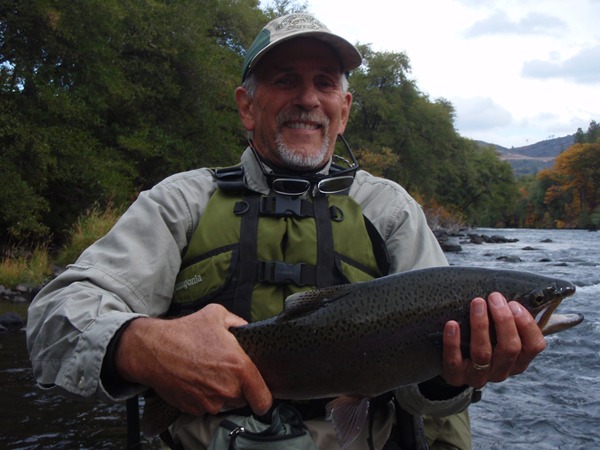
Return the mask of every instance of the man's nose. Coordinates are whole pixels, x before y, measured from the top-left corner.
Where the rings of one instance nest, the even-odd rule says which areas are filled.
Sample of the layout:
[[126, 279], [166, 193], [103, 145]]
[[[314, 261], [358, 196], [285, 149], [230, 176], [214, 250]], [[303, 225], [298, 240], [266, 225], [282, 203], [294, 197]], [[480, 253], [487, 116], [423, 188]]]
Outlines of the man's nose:
[[314, 84], [306, 82], [300, 85], [298, 91], [296, 98], [296, 104], [306, 110], [312, 110], [319, 106], [320, 102], [318, 92], [318, 90]]

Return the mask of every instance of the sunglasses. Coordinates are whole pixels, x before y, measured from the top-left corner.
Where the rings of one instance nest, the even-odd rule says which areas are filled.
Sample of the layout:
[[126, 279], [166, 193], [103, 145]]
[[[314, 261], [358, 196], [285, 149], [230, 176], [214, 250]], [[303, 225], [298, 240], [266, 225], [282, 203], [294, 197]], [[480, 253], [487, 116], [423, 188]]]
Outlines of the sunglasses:
[[327, 195], [336, 194], [343, 192], [350, 188], [354, 180], [354, 176], [335, 176], [330, 178], [323, 178], [315, 184], [309, 180], [297, 178], [276, 178], [271, 181], [271, 189], [275, 192], [282, 195], [288, 195], [293, 196], [306, 194], [314, 187], [319, 193]]

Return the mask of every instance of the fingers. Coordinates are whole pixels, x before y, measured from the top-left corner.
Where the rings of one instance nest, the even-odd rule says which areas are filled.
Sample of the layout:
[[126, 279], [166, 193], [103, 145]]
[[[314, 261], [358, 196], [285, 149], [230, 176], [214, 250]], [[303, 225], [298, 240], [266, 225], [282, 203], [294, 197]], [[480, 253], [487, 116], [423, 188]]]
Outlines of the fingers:
[[443, 355], [443, 361], [442, 376], [448, 384], [455, 386], [460, 386], [465, 384], [464, 376], [465, 368], [465, 362], [462, 355], [461, 348], [461, 337], [459, 324], [455, 321], [450, 321], [446, 323], [444, 330]]
[[492, 319], [497, 342], [494, 349], [493, 356], [493, 366], [490, 375], [490, 381], [503, 381], [511, 375], [513, 366], [521, 351], [522, 345], [517, 329], [512, 311], [509, 307], [505, 298], [500, 293], [492, 293], [488, 298], [488, 302], [490, 313]]
[[545, 339], [531, 314], [517, 302], [508, 302], [500, 293], [491, 293], [487, 302], [481, 298], [473, 299], [470, 308], [470, 326], [471, 330], [470, 347], [470, 354], [468, 358], [462, 356], [459, 324], [453, 321], [447, 323], [444, 330], [443, 365], [442, 377], [450, 384], [455, 386], [464, 385], [480, 388], [488, 382], [500, 382], [527, 369], [532, 360], [546, 347]]
[[471, 336], [469, 344], [470, 352], [470, 358], [464, 358], [461, 349], [461, 336], [459, 324], [451, 320], [445, 326], [443, 370], [442, 375], [446, 382], [455, 386], [467, 385], [480, 388], [484, 386], [489, 380], [490, 369], [492, 365], [493, 350], [490, 332], [490, 323], [486, 301], [482, 298], [475, 298], [470, 305], [470, 328]]
[[[224, 308], [223, 309], [225, 310], [224, 325], [228, 328], [242, 326], [247, 324], [248, 322], [242, 318], [238, 316], [231, 313]], [[216, 305], [214, 306], [218, 306], [220, 305]]]
[[546, 348], [546, 341], [541, 331], [531, 314], [517, 302], [509, 302], [509, 307], [512, 312], [522, 345], [521, 350], [513, 366], [512, 374], [518, 374], [525, 371], [534, 358]]
[[[245, 358], [243, 358], [244, 362], [239, 371], [239, 380], [242, 403], [234, 406], [242, 406], [247, 403], [257, 415], [263, 415], [267, 413], [272, 405], [273, 399], [271, 393], [258, 369], [248, 356], [244, 353]], [[227, 329], [233, 327], [246, 325], [247, 321], [235, 315], [228, 312], [224, 322]]]
[[495, 364], [493, 360], [493, 349], [490, 331], [490, 321], [488, 313], [488, 306], [484, 299], [477, 298], [472, 301], [470, 309], [470, 324], [471, 328], [470, 351], [471, 362], [467, 364], [468, 376], [468, 384], [478, 388], [483, 387], [489, 380], [489, 374]]
[[[213, 402], [219, 409], [240, 407], [248, 404], [254, 412], [260, 415], [267, 413], [272, 404], [272, 395], [257, 367], [239, 345], [234, 335], [229, 332], [230, 328], [244, 325], [248, 322], [223, 308], [220, 312], [223, 325], [222, 329], [227, 331], [227, 341], [222, 343], [227, 346], [228, 350], [223, 350], [221, 346], [219, 352], [223, 355], [228, 354], [228, 359], [223, 358], [217, 369], [215, 376], [227, 382], [222, 382], [223, 390], [217, 390], [217, 395], [213, 397]], [[215, 307], [222, 308], [219, 305], [213, 305]], [[228, 363], [223, 364], [224, 360]]]
[[[208, 413], [215, 414], [226, 408], [230, 409], [248, 404], [258, 413], [267, 413], [272, 401], [271, 394], [256, 366], [250, 359], [229, 329], [248, 323], [219, 305], [209, 305], [199, 311], [184, 317], [170, 320], [158, 319], [140, 319], [140, 325], [144, 325], [143, 329], [134, 334], [135, 342], [126, 348], [133, 350], [126, 356], [144, 363], [137, 363], [136, 374], [144, 374], [135, 380], [155, 390], [162, 398], [182, 411], [197, 415]], [[130, 342], [130, 335], [141, 327], [133, 323], [123, 336]], [[136, 358], [131, 357], [132, 351]]]
[[272, 395], [260, 373], [254, 364], [251, 361], [247, 373], [242, 384], [242, 394], [250, 407], [258, 415], [264, 415], [269, 411], [272, 405], [273, 401]]

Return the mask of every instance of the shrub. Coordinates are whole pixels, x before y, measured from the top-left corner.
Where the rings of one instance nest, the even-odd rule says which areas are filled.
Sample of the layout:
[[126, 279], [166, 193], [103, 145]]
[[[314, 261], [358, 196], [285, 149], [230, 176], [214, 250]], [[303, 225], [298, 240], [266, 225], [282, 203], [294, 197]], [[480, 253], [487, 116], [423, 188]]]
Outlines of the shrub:
[[123, 208], [115, 208], [109, 204], [104, 210], [94, 207], [78, 219], [71, 232], [67, 243], [59, 252], [56, 259], [56, 264], [60, 266], [65, 266], [76, 261], [82, 252], [97, 240], [106, 234], [114, 225], [123, 213]]

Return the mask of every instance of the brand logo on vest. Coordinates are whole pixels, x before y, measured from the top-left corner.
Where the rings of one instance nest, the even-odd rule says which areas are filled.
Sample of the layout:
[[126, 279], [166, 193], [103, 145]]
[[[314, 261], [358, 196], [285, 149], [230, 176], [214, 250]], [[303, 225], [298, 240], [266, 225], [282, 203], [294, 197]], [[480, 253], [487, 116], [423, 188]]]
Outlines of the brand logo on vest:
[[183, 281], [175, 285], [175, 289], [176, 291], [188, 289], [190, 287], [200, 283], [203, 281], [202, 277], [199, 275], [194, 275], [194, 276]]

